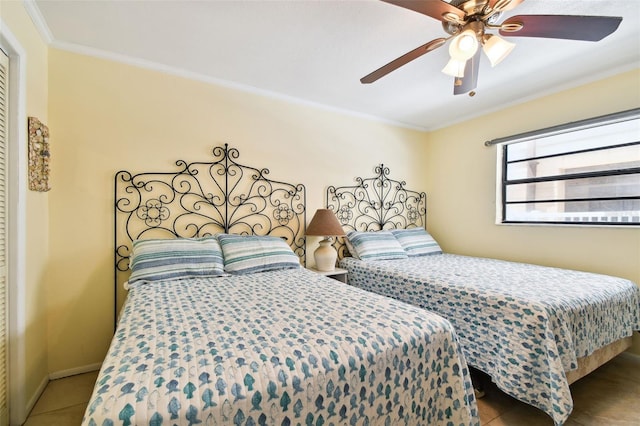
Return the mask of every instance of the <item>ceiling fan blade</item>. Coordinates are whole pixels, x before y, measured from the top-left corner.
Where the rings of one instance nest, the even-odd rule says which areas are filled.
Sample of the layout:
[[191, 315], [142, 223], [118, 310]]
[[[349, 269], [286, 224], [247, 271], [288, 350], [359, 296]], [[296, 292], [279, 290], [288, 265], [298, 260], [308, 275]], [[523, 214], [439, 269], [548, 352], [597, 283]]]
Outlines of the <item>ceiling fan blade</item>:
[[443, 45], [447, 39], [443, 38], [437, 38], [401, 56], [360, 79], [361, 83], [366, 84], [371, 83], [413, 60]]
[[438, 20], [442, 21], [445, 14], [452, 14], [456, 16], [461, 20], [464, 20], [465, 16], [465, 12], [441, 0], [424, 0], [420, 1], [412, 0], [381, 0], [384, 2], [399, 6], [431, 17]]
[[[591, 41], [598, 41], [602, 39], [615, 31], [622, 21], [622, 17], [592, 16], [560, 15], [517, 15], [508, 19], [501, 24], [503, 28], [499, 31], [502, 36], [523, 37], [534, 37], [564, 39]], [[522, 24], [522, 28], [516, 31], [511, 31], [504, 29], [512, 24]]]
[[464, 73], [464, 77], [460, 78], [456, 77], [454, 81], [454, 95], [464, 94], [471, 91], [477, 87], [478, 74], [481, 55], [481, 49], [478, 49], [475, 55], [466, 62]]

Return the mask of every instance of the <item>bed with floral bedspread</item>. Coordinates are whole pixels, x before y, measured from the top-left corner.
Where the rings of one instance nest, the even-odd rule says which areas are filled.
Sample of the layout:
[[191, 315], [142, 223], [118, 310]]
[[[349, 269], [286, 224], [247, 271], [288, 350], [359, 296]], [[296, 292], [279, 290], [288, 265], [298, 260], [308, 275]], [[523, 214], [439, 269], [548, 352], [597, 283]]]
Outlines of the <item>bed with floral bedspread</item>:
[[467, 366], [455, 333], [450, 323], [439, 316], [416, 307], [355, 288], [301, 268], [242, 275], [132, 283], [113, 339], [86, 410], [82, 425], [452, 425], [479, 425], [477, 408]]
[[490, 375], [495, 383], [507, 393], [546, 412], [558, 424], [562, 424], [572, 411], [573, 403], [565, 371], [576, 370], [578, 358], [587, 356], [599, 349], [640, 329], [640, 290], [633, 282], [621, 278], [577, 271], [483, 258], [438, 253], [429, 255], [390, 260], [365, 261], [349, 257], [341, 259], [341, 267], [348, 269], [349, 284], [430, 310], [450, 320], [454, 326], [468, 363]]

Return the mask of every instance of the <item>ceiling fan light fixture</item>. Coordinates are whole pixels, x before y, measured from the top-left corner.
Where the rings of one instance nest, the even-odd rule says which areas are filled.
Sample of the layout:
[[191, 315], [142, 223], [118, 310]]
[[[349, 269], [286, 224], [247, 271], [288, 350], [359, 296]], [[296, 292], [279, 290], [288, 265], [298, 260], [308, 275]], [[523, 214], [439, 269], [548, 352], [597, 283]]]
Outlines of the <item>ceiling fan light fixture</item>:
[[383, 1], [439, 20], [448, 37], [437, 38], [404, 54], [359, 80], [364, 84], [371, 83], [415, 59], [442, 46], [449, 40], [450, 60], [441, 71], [454, 77], [454, 95], [468, 93], [472, 96], [477, 85], [478, 75], [481, 59], [480, 44], [493, 68], [508, 56], [515, 46], [494, 34], [488, 34], [495, 32], [505, 37], [512, 36], [562, 39], [567, 40], [598, 41], [616, 31], [623, 18], [619, 16], [558, 15], [514, 15], [500, 23], [503, 13], [518, 6], [523, 0], [383, 0]]
[[446, 65], [442, 70], [442, 72], [448, 75], [458, 78], [464, 78], [464, 72], [466, 64], [466, 60], [459, 60], [451, 58]]
[[494, 67], [502, 61], [512, 51], [515, 46], [515, 44], [507, 41], [496, 35], [488, 35], [485, 39], [483, 45], [483, 50], [486, 55], [489, 59], [492, 67]]
[[450, 57], [459, 61], [465, 61], [474, 56], [478, 48], [478, 42], [476, 34], [473, 30], [467, 29], [452, 39], [449, 48]]

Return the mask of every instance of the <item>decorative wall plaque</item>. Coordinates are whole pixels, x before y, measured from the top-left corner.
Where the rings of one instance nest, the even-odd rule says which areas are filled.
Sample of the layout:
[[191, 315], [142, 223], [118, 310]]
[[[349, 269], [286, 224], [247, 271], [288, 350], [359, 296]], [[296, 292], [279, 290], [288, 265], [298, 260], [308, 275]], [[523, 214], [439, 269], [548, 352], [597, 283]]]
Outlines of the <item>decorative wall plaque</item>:
[[29, 190], [44, 192], [51, 189], [49, 180], [50, 166], [49, 129], [35, 117], [28, 117], [28, 133], [29, 137], [28, 144], [28, 162], [29, 184]]

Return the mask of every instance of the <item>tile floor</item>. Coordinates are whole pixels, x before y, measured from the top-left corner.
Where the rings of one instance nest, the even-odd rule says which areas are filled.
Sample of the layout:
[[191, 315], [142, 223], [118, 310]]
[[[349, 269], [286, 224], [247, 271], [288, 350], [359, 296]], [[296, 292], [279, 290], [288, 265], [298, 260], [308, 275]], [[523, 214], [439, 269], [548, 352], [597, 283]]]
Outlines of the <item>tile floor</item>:
[[87, 373], [50, 381], [35, 405], [24, 426], [77, 426], [81, 424], [85, 409], [92, 393], [98, 373], [98, 371]]
[[[571, 386], [574, 403], [574, 411], [564, 426], [640, 426], [640, 357], [624, 353]], [[97, 371], [84, 374], [51, 381], [38, 401], [24, 426], [76, 426], [80, 424], [97, 376]], [[486, 396], [478, 401], [481, 422], [482, 426], [553, 426], [551, 419], [540, 411], [508, 396], [490, 383], [486, 388]]]

